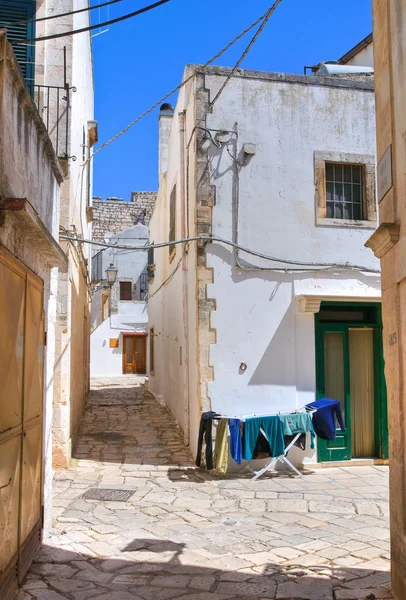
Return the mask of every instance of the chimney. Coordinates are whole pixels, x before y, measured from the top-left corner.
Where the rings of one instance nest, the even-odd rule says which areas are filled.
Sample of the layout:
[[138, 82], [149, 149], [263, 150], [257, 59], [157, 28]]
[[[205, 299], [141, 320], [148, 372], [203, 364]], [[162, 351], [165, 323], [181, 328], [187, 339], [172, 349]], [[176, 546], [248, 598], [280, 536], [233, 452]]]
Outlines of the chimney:
[[163, 173], [167, 172], [168, 166], [169, 137], [174, 111], [171, 105], [165, 102], [160, 108], [159, 123], [159, 158], [158, 172], [159, 178]]

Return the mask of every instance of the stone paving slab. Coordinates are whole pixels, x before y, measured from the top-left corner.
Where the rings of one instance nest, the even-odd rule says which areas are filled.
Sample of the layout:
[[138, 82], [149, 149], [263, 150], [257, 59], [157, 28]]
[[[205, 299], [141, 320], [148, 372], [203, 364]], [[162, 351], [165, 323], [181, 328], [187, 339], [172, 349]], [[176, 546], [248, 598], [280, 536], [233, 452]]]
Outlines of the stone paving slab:
[[[285, 473], [268, 475], [253, 483], [247, 475], [235, 474], [223, 477], [196, 469], [191, 456], [182, 444], [182, 436], [169, 412], [158, 403], [137, 378], [95, 379], [82, 423], [72, 467], [66, 470], [56, 470], [54, 480], [54, 528], [52, 536], [46, 540], [18, 595], [18, 600], [223, 600], [229, 599], [248, 600], [391, 600], [388, 516], [388, 467], [330, 468], [307, 474], [301, 481]], [[130, 490], [135, 493], [125, 502], [88, 500], [81, 497], [90, 488]]]

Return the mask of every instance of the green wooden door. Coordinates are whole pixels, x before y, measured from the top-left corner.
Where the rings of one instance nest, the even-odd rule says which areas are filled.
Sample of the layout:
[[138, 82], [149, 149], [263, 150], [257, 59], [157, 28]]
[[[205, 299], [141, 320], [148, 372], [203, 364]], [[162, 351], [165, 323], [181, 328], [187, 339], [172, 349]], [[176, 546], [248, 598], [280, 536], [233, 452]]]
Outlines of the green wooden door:
[[328, 441], [318, 438], [318, 453], [320, 461], [332, 461], [347, 460], [351, 459], [350, 384], [349, 346], [347, 329], [344, 325], [324, 324], [319, 326], [317, 355], [318, 359], [318, 374], [317, 399], [325, 397], [340, 401], [341, 408], [347, 432], [337, 430], [335, 441]]
[[337, 430], [335, 441], [318, 440], [318, 458], [320, 462], [346, 460], [357, 458], [387, 457], [387, 449], [388, 443], [387, 426], [386, 391], [383, 373], [382, 342], [382, 329], [380, 319], [380, 307], [372, 305], [340, 305], [335, 314], [331, 303], [325, 303], [325, 311], [316, 316], [316, 361], [317, 399], [325, 397], [339, 400], [347, 431]]

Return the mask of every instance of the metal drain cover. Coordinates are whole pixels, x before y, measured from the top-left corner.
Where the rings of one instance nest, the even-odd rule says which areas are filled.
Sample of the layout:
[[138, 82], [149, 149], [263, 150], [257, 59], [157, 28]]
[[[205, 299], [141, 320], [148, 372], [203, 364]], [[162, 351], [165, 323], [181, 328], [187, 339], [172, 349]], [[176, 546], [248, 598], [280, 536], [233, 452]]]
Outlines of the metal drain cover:
[[135, 490], [108, 489], [91, 488], [80, 497], [83, 499], [91, 500], [108, 501], [125, 502], [134, 494]]

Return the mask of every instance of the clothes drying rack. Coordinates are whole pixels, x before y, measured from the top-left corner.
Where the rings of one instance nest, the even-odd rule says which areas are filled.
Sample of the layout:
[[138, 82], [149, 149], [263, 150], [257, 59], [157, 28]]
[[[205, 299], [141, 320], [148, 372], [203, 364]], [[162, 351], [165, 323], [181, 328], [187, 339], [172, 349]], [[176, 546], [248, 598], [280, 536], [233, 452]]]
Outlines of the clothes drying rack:
[[[294, 472], [299, 478], [303, 478], [303, 476], [300, 472], [291, 462], [287, 457], [288, 452], [295, 444], [303, 432], [298, 432], [287, 446], [286, 446], [282, 455], [275, 457], [271, 457], [265, 466], [261, 469], [257, 471], [249, 466], [246, 467], [242, 470], [248, 470], [255, 475], [251, 479], [252, 481], [256, 480], [267, 472], [269, 471], [273, 471], [278, 463], [284, 464]], [[317, 412], [316, 408], [309, 409], [304, 407], [302, 408], [287, 412], [267, 413], [255, 413], [248, 415], [233, 416], [218, 414], [216, 414], [216, 419], [226, 418], [229, 419], [238, 419], [241, 421], [251, 418], [277, 416], [299, 414], [309, 414], [311, 418], [313, 413]], [[269, 439], [261, 426], [260, 431], [269, 443]]]

